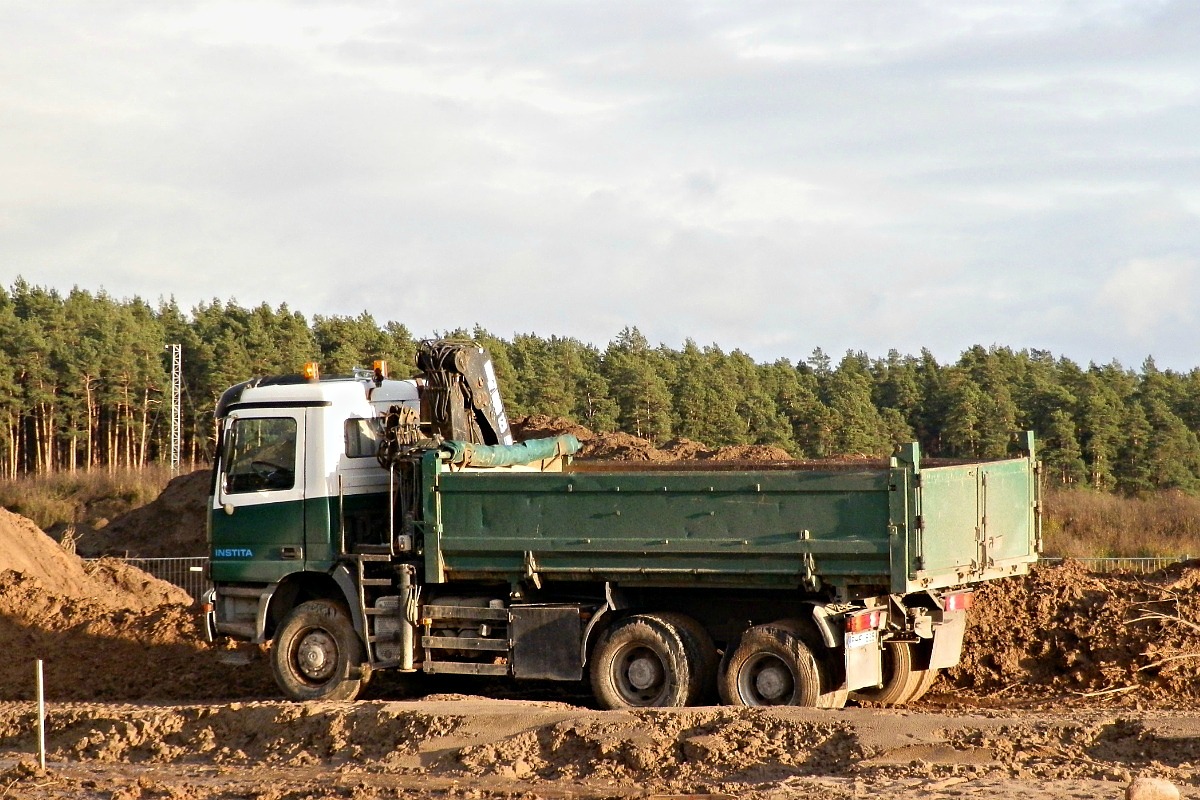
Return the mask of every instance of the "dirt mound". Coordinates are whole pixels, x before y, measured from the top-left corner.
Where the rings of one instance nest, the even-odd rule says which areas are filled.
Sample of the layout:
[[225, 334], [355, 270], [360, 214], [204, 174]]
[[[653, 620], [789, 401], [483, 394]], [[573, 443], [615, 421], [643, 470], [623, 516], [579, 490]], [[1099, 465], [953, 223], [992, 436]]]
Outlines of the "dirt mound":
[[669, 441], [662, 446], [662, 451], [672, 459], [687, 461], [707, 458], [713, 454], [705, 445], [699, 442], [681, 437]]
[[268, 672], [262, 666], [237, 668], [220, 662], [221, 651], [209, 650], [201, 643], [196, 616], [184, 605], [168, 604], [142, 610], [112, 608], [86, 599], [53, 594], [36, 578], [11, 571], [0, 573], [0, 646], [7, 652], [12, 668], [0, 671], [0, 699], [29, 699], [33, 689], [33, 661], [38, 658], [45, 660], [46, 696], [53, 700], [182, 700], [275, 695]]
[[48, 594], [70, 598], [83, 598], [94, 604], [111, 608], [142, 610], [167, 603], [188, 604], [192, 600], [184, 591], [132, 567], [113, 560], [108, 560], [87, 564], [73, 554], [67, 552], [26, 518], [0, 508], [0, 540], [4, 545], [0, 550], [0, 570], [37, 580]]
[[[269, 672], [261, 665], [238, 668], [221, 662], [222, 651], [208, 649], [201, 641], [197, 618], [186, 604], [168, 603], [152, 606], [130, 594], [130, 607], [120, 608], [85, 597], [54, 593], [39, 578], [9, 570], [0, 573], [0, 644], [11, 666], [0, 672], [0, 700], [28, 699], [33, 693], [33, 660], [40, 658], [45, 661], [46, 695], [51, 700], [183, 700], [275, 695]], [[129, 583], [128, 572], [120, 580]]]
[[509, 421], [516, 441], [543, 438], [547, 438], [567, 434], [575, 435], [582, 443], [594, 438], [596, 434], [589, 429], [564, 417], [558, 417], [539, 414], [515, 418]]
[[206, 469], [174, 477], [157, 499], [114, 520], [105, 527], [80, 537], [77, 547], [80, 554], [90, 557], [106, 555], [149, 558], [202, 556], [206, 554], [206, 510], [211, 473]]
[[219, 651], [205, 651], [187, 592], [112, 558], [88, 564], [66, 551], [27, 519], [0, 509], [0, 633], [0, 650], [6, 654], [11, 668], [0, 670], [0, 699], [29, 698], [32, 691], [33, 660], [44, 659], [48, 697], [55, 699], [177, 699], [243, 696], [244, 691], [273, 694], [266, 669], [248, 670], [244, 676], [216, 662]]
[[710, 458], [719, 461], [792, 461], [792, 455], [782, 448], [766, 445], [742, 445], [720, 447]]
[[29, 519], [0, 508], [0, 541], [4, 542], [0, 550], [0, 571], [10, 570], [37, 578], [55, 593], [82, 596], [87, 594], [95, 588], [80, 559], [64, 550]]
[[984, 695], [1056, 692], [1149, 704], [1170, 704], [1180, 697], [1200, 697], [1200, 629], [1195, 623], [1200, 617], [1200, 562], [1187, 562], [1148, 576], [1124, 574], [1093, 574], [1074, 561], [1057, 566], [1038, 566], [1029, 576], [990, 582], [978, 588], [961, 663], [947, 673], [956, 688]]
[[670, 461], [670, 456], [656, 448], [650, 441], [624, 433], [619, 433], [599, 434], [584, 444], [583, 449], [578, 457], [582, 459], [635, 461]]
[[106, 590], [101, 596], [108, 598], [108, 604], [121, 608], [137, 610], [151, 610], [163, 605], [190, 605], [194, 599], [181, 588], [151, 575], [118, 559], [106, 557], [94, 562], [85, 564], [85, 570], [94, 583]]

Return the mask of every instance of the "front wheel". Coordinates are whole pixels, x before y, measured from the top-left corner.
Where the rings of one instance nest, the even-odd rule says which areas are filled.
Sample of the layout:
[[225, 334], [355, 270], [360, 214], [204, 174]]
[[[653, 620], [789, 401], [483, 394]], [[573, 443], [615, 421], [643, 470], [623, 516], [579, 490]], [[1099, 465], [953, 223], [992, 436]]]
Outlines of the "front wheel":
[[338, 603], [327, 600], [312, 600], [294, 608], [277, 630], [271, 649], [271, 663], [276, 682], [290, 700], [353, 700], [366, 683], [364, 648], [343, 607]]

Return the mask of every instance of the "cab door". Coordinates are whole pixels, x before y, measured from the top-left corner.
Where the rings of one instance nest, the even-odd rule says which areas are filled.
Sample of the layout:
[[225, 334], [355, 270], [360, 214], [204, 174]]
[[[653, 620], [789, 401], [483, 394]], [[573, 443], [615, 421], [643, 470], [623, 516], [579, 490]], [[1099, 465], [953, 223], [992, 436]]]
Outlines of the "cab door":
[[303, 409], [254, 408], [231, 412], [223, 423], [221, 451], [210, 513], [211, 569], [214, 582], [239, 582], [272, 583], [304, 567], [305, 523], [304, 505], [305, 491], [304, 459], [305, 445], [305, 417]]

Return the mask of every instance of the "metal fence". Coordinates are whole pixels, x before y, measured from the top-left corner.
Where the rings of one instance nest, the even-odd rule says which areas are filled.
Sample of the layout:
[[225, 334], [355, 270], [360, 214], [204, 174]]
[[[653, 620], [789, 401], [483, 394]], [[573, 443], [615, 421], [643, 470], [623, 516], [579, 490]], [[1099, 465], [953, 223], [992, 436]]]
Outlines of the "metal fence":
[[[1177, 563], [1190, 560], [1191, 555], [1172, 557], [1122, 557], [1100, 558], [1074, 558], [1069, 560], [1078, 562], [1091, 571], [1104, 573], [1113, 572], [1137, 573], [1142, 574], [1151, 573]], [[1068, 559], [1058, 558], [1043, 558], [1040, 562], [1052, 564], [1060, 563]]]
[[122, 558], [118, 559], [158, 578], [173, 584], [185, 590], [197, 602], [211, 585], [207, 573], [208, 557], [186, 557], [182, 558]]

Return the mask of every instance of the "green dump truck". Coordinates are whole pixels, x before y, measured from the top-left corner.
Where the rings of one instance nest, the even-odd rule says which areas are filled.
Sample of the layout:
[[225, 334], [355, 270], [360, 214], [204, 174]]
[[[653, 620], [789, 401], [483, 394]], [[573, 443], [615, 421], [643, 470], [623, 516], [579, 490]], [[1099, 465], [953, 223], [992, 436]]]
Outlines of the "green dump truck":
[[978, 463], [931, 464], [909, 443], [887, 461], [842, 463], [615, 463], [576, 461], [577, 440], [568, 436], [511, 446], [490, 367], [464, 381], [465, 370], [428, 369], [426, 381], [390, 381], [379, 372], [344, 378], [286, 377], [251, 381], [230, 389], [217, 407], [221, 436], [210, 507], [213, 591], [205, 598], [210, 634], [271, 643], [271, 665], [283, 694], [295, 699], [352, 699], [376, 670], [509, 677], [516, 680], [589, 681], [598, 704], [607, 708], [706, 704], [844, 706], [849, 698], [901, 705], [924, 694], [940, 670], [958, 663], [975, 583], [1027, 572], [1040, 550], [1039, 483], [1032, 434], [1021, 436], [1014, 458]]

